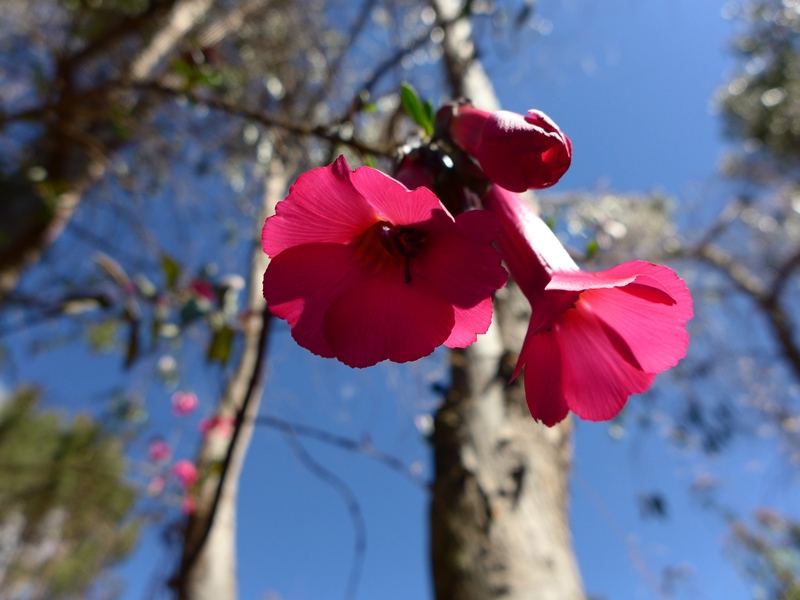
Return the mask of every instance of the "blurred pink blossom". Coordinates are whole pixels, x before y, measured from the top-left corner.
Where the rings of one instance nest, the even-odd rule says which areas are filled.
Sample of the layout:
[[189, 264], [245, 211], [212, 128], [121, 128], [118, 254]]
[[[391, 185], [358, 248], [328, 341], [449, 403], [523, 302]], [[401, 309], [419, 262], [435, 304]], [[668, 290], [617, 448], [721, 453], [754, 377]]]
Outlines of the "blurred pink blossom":
[[168, 461], [172, 454], [172, 451], [169, 445], [162, 439], [156, 439], [151, 442], [148, 449], [148, 456], [151, 461], [156, 462]]
[[196, 509], [196, 503], [193, 497], [189, 495], [183, 497], [181, 505], [181, 509], [184, 514], [189, 515], [193, 514]]
[[190, 392], [177, 391], [173, 395], [171, 400], [174, 414], [178, 416], [184, 416], [193, 412], [198, 407], [198, 398], [194, 393]]
[[152, 496], [156, 496], [162, 492], [165, 486], [166, 480], [161, 476], [157, 476], [152, 478], [148, 485], [147, 489], [147, 493]]
[[207, 435], [213, 431], [216, 433], [226, 437], [231, 436], [236, 422], [234, 418], [230, 417], [213, 416], [209, 418], [205, 418], [200, 421], [198, 428], [203, 435]]
[[211, 282], [205, 279], [194, 279], [189, 286], [190, 290], [199, 296], [213, 302], [215, 298], [214, 290]]
[[173, 467], [172, 471], [174, 475], [181, 483], [185, 487], [189, 487], [197, 481], [198, 477], [198, 471], [194, 464], [187, 460], [183, 459], [176, 462]]

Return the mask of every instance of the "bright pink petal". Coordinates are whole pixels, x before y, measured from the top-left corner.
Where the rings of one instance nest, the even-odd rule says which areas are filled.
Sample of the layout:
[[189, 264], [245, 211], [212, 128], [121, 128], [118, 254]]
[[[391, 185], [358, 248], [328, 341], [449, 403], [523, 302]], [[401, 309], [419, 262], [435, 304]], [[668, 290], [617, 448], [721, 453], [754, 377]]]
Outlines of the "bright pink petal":
[[434, 286], [421, 277], [413, 277], [409, 284], [405, 282], [402, 268], [390, 270], [383, 270], [374, 276], [358, 283], [347, 290], [330, 306], [324, 321], [325, 336], [335, 357], [350, 367], [367, 367], [386, 359], [396, 362], [408, 362], [429, 355], [449, 337], [454, 325], [453, 307]]
[[288, 248], [309, 243], [348, 243], [378, 220], [375, 211], [349, 180], [351, 172], [344, 157], [340, 156], [333, 164], [306, 172], [291, 186], [287, 198], [277, 204], [276, 214], [266, 220], [262, 233], [262, 247], [271, 258]]
[[476, 334], [483, 334], [488, 330], [492, 316], [492, 297], [495, 291], [506, 284], [507, 274], [501, 264], [500, 255], [488, 241], [480, 242], [457, 235], [434, 235], [430, 236], [425, 251], [412, 266], [412, 277], [423, 278], [436, 287], [452, 306], [455, 312], [455, 325], [445, 344], [449, 347], [466, 347], [477, 339]]
[[490, 179], [499, 185], [511, 191], [522, 192], [528, 189], [541, 189], [555, 185], [569, 167], [571, 162], [571, 146], [566, 138], [549, 118], [545, 117], [546, 123], [540, 118], [544, 113], [535, 113], [527, 118], [507, 111], [499, 111], [491, 114], [484, 125], [480, 141], [475, 152], [475, 156]]
[[684, 281], [671, 269], [664, 266], [638, 260], [627, 262], [597, 274], [609, 277], [624, 277], [634, 274], [638, 275], [634, 284], [623, 288], [625, 292], [655, 302], [661, 301], [658, 297], [650, 296], [635, 284], [640, 284], [649, 287], [653, 285], [653, 281], [657, 281], [663, 290], [674, 301], [675, 309], [680, 313], [680, 317], [685, 322], [691, 319], [693, 315], [692, 300], [690, 293]]
[[466, 152], [471, 155], [475, 156], [485, 124], [491, 115], [491, 113], [483, 110], [477, 109], [469, 105], [462, 105], [456, 107], [453, 115], [450, 121], [449, 132], [454, 141]]
[[450, 348], [464, 348], [477, 341], [477, 334], [485, 334], [490, 326], [493, 312], [492, 298], [488, 297], [474, 306], [469, 308], [453, 307], [455, 323], [450, 335], [443, 344]]
[[411, 155], [405, 155], [400, 164], [395, 174], [397, 180], [410, 190], [423, 187], [434, 190], [435, 182], [430, 170], [426, 166], [423, 160]]
[[[368, 167], [361, 167], [350, 175], [353, 184], [374, 209], [385, 220], [394, 225], [415, 226], [426, 231], [451, 232], [455, 230], [453, 217], [449, 214], [434, 193], [423, 186], [411, 191], [398, 181], [378, 170]], [[419, 227], [423, 222], [427, 226]]]
[[632, 293], [650, 301], [673, 306], [677, 301], [671, 294], [668, 287], [651, 274], [640, 272], [645, 269], [673, 279], [677, 276], [670, 269], [642, 261], [632, 261], [605, 271], [595, 273], [580, 271], [557, 272], [552, 274], [552, 279], [546, 287], [547, 290], [580, 291], [596, 289], [627, 288], [628, 293]]
[[508, 276], [501, 264], [501, 256], [489, 242], [475, 242], [460, 235], [440, 235], [432, 234], [428, 238], [424, 252], [412, 264], [412, 276], [420, 276], [435, 286], [453, 305], [468, 308], [473, 306], [493, 295], [494, 291], [504, 286]]
[[493, 242], [498, 238], [501, 230], [501, 225], [499, 220], [492, 212], [485, 210], [470, 210], [460, 214], [455, 217], [456, 222], [466, 237], [474, 241]]
[[531, 316], [529, 324], [529, 330], [532, 335], [550, 329], [567, 310], [573, 307], [580, 297], [579, 293], [571, 292], [546, 291], [533, 298], [528, 296], [531, 306]]
[[601, 322], [588, 310], [583, 309], [579, 301], [577, 308], [567, 311], [552, 330], [558, 335], [561, 354], [563, 393], [569, 408], [583, 419], [595, 421], [612, 419], [621, 411], [631, 394], [644, 392], [652, 383], [656, 375], [641, 371], [630, 364], [619, 352], [608, 336]]
[[685, 328], [686, 321], [691, 317], [691, 301], [671, 306], [663, 303], [650, 301], [637, 295], [627, 293], [625, 288], [605, 290], [592, 290], [582, 293], [580, 301], [581, 305], [592, 312], [606, 328], [609, 339], [619, 347], [611, 331], [622, 340], [634, 358], [632, 364], [649, 373], [659, 373], [675, 365], [685, 356], [689, 341], [689, 335]]
[[559, 345], [559, 336], [554, 332], [546, 332], [528, 337], [520, 355], [519, 363], [525, 365], [524, 382], [526, 398], [532, 417], [550, 427], [565, 419], [569, 411], [562, 387], [562, 374], [561, 353]]
[[483, 200], [484, 206], [496, 215], [500, 221], [502, 229], [498, 240], [498, 244], [511, 275], [532, 303], [542, 294], [554, 272], [579, 270], [556, 236], [520, 195], [494, 185]]
[[323, 321], [330, 306], [340, 295], [358, 282], [370, 276], [370, 272], [358, 258], [354, 247], [338, 244], [306, 244], [285, 250], [271, 260], [264, 277], [264, 295], [269, 309], [274, 315], [287, 321], [292, 327], [292, 337], [303, 347], [320, 356], [330, 358], [334, 355], [323, 334]]

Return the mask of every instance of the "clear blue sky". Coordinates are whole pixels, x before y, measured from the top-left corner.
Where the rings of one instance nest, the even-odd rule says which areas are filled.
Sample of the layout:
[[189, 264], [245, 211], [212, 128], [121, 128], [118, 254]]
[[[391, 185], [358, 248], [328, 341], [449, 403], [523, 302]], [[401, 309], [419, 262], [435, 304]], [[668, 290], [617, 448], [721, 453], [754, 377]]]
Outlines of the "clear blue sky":
[[[574, 166], [553, 191], [606, 187], [622, 191], [664, 190], [673, 196], [691, 195], [708, 184], [725, 149], [719, 120], [709, 111], [712, 95], [734, 64], [727, 49], [734, 27], [719, 16], [723, 2], [716, 0], [540, 0], [537, 9], [544, 36], [525, 35], [510, 45], [486, 42], [480, 48], [504, 107], [520, 112], [536, 107], [550, 114], [574, 142]], [[679, 586], [675, 597], [742, 600], [752, 596], [723, 555], [721, 521], [691, 498], [687, 489], [697, 475], [710, 474], [722, 479], [724, 500], [744, 511], [760, 503], [786, 508], [797, 498], [783, 483], [784, 475], [769, 442], [740, 442], [716, 460], [672, 447], [655, 434], [628, 432], [619, 442], [609, 437], [607, 424], [578, 423], [571, 512], [574, 537], [587, 592], [608, 600], [659, 598], [658, 583], [663, 567], [684, 567], [692, 576]], [[269, 590], [284, 600], [342, 598], [352, 558], [353, 532], [343, 500], [300, 465], [277, 432], [259, 429], [254, 439], [242, 480], [239, 529], [241, 598], [262, 599]], [[296, 347], [282, 324], [273, 339], [263, 411], [356, 438], [369, 434], [377, 446], [409, 462], [422, 461], [424, 475], [430, 475], [430, 454], [414, 425], [414, 416], [432, 411], [434, 399], [425, 391], [431, 380], [442, 376], [441, 355], [412, 366], [385, 365], [354, 372], [333, 361], [323, 361]], [[427, 495], [403, 478], [373, 461], [312, 442], [303, 442], [311, 454], [352, 488], [363, 507], [369, 544], [358, 598], [387, 600], [430, 599], [426, 537]], [[141, 599], [152, 567], [162, 559], [155, 534], [149, 534], [132, 560], [120, 572], [130, 580], [125, 600]], [[638, 515], [637, 494], [658, 491], [666, 496], [671, 517], [666, 521], [642, 520]], [[75, 357], [54, 352], [21, 367], [23, 379], [66, 368]], [[116, 358], [86, 358], [87, 370], [113, 369]], [[202, 402], [211, 403], [219, 390], [210, 386], [199, 392]], [[180, 451], [191, 456], [193, 445], [184, 439]]]

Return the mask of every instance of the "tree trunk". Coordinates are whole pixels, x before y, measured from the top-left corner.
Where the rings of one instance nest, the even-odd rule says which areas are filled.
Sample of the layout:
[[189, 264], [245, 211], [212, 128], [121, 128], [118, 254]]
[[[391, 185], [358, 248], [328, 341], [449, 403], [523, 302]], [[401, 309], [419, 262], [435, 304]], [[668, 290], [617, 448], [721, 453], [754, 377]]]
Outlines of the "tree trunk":
[[[221, 428], [206, 435], [199, 453], [198, 468], [201, 477], [195, 499], [195, 510], [187, 520], [182, 559], [179, 572], [173, 582], [179, 600], [234, 600], [237, 596], [236, 571], [236, 509], [239, 478], [251, 438], [263, 391], [263, 369], [266, 352], [269, 321], [262, 290], [262, 280], [269, 262], [260, 245], [256, 244], [251, 260], [248, 311], [249, 317], [244, 333], [244, 346], [236, 372], [228, 384], [219, 405], [217, 416], [237, 421], [233, 435]], [[287, 175], [280, 160], [274, 158], [270, 166], [259, 224], [274, 212], [276, 203], [283, 198], [287, 185]]]
[[[497, 294], [494, 320], [490, 331], [469, 348], [451, 352], [452, 388], [435, 417], [434, 445], [435, 471], [431, 507], [431, 559], [436, 600], [524, 600], [580, 600], [585, 598], [574, 554], [568, 520], [568, 481], [572, 450], [572, 423], [570, 419], [551, 429], [534, 421], [528, 412], [521, 378], [508, 385], [530, 316], [530, 305], [513, 283]], [[468, 20], [462, 19], [445, 28], [445, 63], [455, 94], [470, 97], [479, 108], [496, 111], [498, 104], [491, 84], [478, 62], [474, 61]], [[459, 9], [455, 0], [434, 0], [441, 20], [453, 18]]]

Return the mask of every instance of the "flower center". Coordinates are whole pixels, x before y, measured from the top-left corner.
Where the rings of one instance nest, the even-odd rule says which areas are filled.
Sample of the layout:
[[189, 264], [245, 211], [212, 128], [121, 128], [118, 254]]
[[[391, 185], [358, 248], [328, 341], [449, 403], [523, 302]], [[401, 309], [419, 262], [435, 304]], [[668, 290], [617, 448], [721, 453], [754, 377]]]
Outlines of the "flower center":
[[396, 226], [384, 221], [379, 221], [366, 230], [354, 241], [359, 255], [371, 260], [380, 268], [399, 259], [404, 261], [406, 283], [411, 282], [410, 260], [417, 257], [424, 248], [428, 232], [402, 225]]

